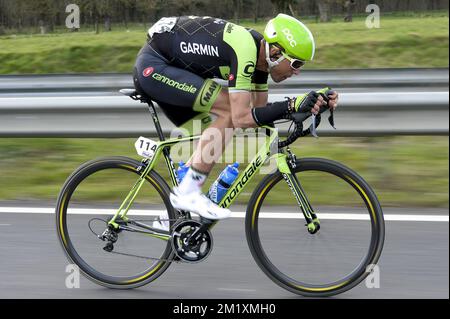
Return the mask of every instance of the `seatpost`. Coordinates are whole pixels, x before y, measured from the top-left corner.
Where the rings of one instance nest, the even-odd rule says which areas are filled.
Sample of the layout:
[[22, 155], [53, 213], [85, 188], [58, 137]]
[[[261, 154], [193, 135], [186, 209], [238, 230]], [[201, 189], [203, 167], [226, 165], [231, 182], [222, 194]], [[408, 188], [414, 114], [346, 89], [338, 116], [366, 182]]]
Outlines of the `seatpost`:
[[153, 103], [151, 100], [148, 100], [147, 103], [149, 106], [149, 110], [151, 114], [152, 118], [154, 122], [157, 133], [160, 140], [160, 141], [164, 141], [165, 139], [160, 123]]
[[[165, 139], [159, 120], [153, 103], [151, 100], [147, 100], [147, 102], [149, 106], [149, 110], [150, 112], [155, 125], [156, 130], [160, 141], [164, 141]], [[176, 180], [177, 174], [177, 173], [173, 162], [170, 155], [170, 147], [167, 146], [163, 148], [163, 153], [166, 159], [168, 159], [170, 163], [170, 168], [172, 172], [171, 175], [174, 186], [178, 185], [177, 178]]]

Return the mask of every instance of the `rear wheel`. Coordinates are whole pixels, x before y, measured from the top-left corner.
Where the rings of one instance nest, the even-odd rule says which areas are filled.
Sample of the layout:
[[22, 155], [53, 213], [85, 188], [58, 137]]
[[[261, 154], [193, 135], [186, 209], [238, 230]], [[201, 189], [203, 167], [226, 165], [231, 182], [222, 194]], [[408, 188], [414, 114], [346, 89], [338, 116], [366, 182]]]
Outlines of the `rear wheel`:
[[280, 172], [265, 177], [253, 194], [249, 202], [246, 215], [246, 235], [250, 250], [259, 267], [276, 283], [289, 291], [306, 296], [329, 296], [339, 294], [356, 286], [368, 275], [378, 261], [383, 247], [385, 230], [382, 210], [375, 194], [368, 184], [357, 174], [343, 165], [329, 160], [312, 158], [298, 160], [292, 172], [297, 178], [302, 188], [319, 219], [321, 229], [316, 233], [310, 233], [305, 225], [305, 219], [293, 193]]
[[[70, 261], [78, 266], [85, 276], [96, 283], [111, 288], [135, 288], [146, 284], [158, 278], [169, 266], [174, 255], [170, 242], [167, 238], [156, 238], [147, 234], [132, 232], [127, 230], [115, 231], [112, 235], [117, 240], [112, 247], [106, 247], [107, 243], [97, 238], [108, 228], [107, 224], [118, 210], [122, 202], [128, 194], [140, 176], [138, 169], [141, 163], [130, 158], [122, 157], [113, 157], [94, 160], [84, 164], [79, 168], [67, 179], [59, 196], [56, 209], [56, 217], [58, 236], [65, 252]], [[169, 187], [156, 172], [150, 171], [130, 210], [127, 215], [129, 219], [151, 227], [154, 220], [161, 212], [165, 212], [172, 226], [176, 216], [169, 200]]]

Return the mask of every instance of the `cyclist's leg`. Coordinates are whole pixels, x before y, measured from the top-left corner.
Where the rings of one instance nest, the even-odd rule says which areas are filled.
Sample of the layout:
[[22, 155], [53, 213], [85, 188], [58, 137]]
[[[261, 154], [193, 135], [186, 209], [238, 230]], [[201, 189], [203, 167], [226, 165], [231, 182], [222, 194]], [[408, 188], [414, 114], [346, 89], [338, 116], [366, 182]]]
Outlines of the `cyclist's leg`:
[[174, 189], [174, 194], [171, 194], [171, 202], [175, 208], [197, 213], [203, 217], [210, 219], [221, 219], [229, 217], [232, 211], [220, 207], [204, 197], [201, 196], [201, 188], [209, 173], [223, 152], [227, 143], [231, 140], [234, 130], [232, 123], [227, 91], [223, 89], [216, 96], [210, 111], [217, 117], [211, 124], [202, 134], [193, 156], [189, 162], [190, 168], [177, 189]]
[[217, 117], [204, 132], [198, 144], [195, 152], [191, 160], [195, 168], [199, 171], [209, 173], [222, 154], [226, 146], [234, 135], [234, 129], [232, 121], [230, 103], [227, 89], [222, 88], [211, 108], [210, 113], [214, 114]]
[[[176, 68], [150, 48], [138, 56], [136, 63], [134, 80], [136, 88], [142, 91], [153, 99], [169, 114], [173, 111], [170, 106], [176, 106], [185, 107], [184, 113], [192, 115], [192, 112], [203, 113], [212, 111], [217, 117], [208, 129], [203, 132], [197, 149], [200, 149], [200, 154], [205, 154], [204, 150], [208, 148], [209, 144], [203, 142], [212, 140], [216, 151], [212, 152], [212, 159], [200, 157], [198, 161], [194, 161], [179, 187], [174, 190], [175, 195], [171, 196], [171, 201], [174, 207], [181, 210], [186, 210], [197, 213], [209, 219], [219, 219], [230, 216], [230, 211], [219, 207], [201, 196], [201, 188], [207, 176], [214, 164], [214, 158], [219, 158], [223, 149], [223, 132], [225, 128], [231, 126], [231, 119], [223, 102], [215, 103], [219, 96], [225, 96], [221, 93], [222, 87], [210, 79], [205, 79], [187, 70]], [[197, 151], [193, 157], [197, 157]]]
[[145, 94], [157, 103], [175, 125], [179, 126], [184, 122], [193, 117], [199, 112], [194, 106], [196, 99], [204, 85], [205, 79], [189, 71], [172, 66], [165, 58], [160, 55], [151, 47], [147, 46], [140, 53], [136, 61], [134, 71], [134, 83], [137, 90]]
[[172, 66], [166, 60], [149, 46], [141, 52], [136, 62], [134, 79], [136, 88], [142, 91], [156, 101], [167, 116], [176, 126], [180, 126], [190, 119], [202, 113], [212, 113], [217, 117], [204, 132], [190, 161], [195, 169], [207, 175], [221, 155], [227, 143], [232, 138], [233, 130], [229, 100], [228, 91], [212, 80], [203, 78], [189, 71]]

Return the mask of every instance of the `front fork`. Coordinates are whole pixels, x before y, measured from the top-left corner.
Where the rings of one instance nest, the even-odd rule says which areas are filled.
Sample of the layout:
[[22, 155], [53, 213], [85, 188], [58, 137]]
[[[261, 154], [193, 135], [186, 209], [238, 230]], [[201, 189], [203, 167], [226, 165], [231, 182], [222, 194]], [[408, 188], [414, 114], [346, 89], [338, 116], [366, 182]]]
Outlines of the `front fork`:
[[307, 197], [305, 192], [300, 183], [297, 177], [293, 172], [296, 167], [296, 158], [294, 154], [287, 147], [287, 154], [279, 153], [277, 159], [277, 164], [280, 171], [282, 175], [292, 192], [304, 216], [306, 223], [307, 228], [309, 233], [314, 235], [320, 228], [320, 222], [312, 207], [310, 202]]

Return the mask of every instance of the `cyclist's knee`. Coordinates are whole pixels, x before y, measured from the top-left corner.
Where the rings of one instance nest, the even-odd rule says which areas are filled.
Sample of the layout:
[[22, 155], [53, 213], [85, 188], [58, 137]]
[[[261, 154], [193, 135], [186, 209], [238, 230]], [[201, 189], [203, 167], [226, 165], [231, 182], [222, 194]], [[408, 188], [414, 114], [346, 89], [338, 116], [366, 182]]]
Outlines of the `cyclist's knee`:
[[[220, 123], [219, 125], [223, 127], [234, 128], [232, 120], [231, 108], [230, 103], [229, 96], [227, 88], [220, 87], [220, 89], [214, 97], [211, 108], [209, 109], [209, 113], [211, 113], [218, 117]], [[215, 82], [211, 80], [208, 84], [206, 81], [205, 85], [214, 85]]]

